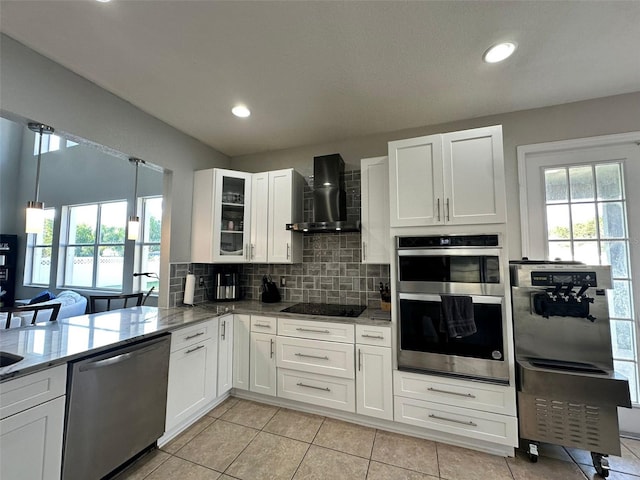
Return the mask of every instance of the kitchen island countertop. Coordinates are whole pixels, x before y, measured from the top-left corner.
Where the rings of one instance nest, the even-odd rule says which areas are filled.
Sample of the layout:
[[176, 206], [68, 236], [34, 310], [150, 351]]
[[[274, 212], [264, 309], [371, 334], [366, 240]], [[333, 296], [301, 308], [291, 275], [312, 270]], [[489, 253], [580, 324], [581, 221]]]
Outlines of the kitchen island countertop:
[[203, 321], [227, 314], [251, 314], [370, 325], [390, 325], [389, 320], [380, 320], [381, 313], [375, 309], [364, 311], [359, 317], [353, 318], [319, 316], [315, 315], [299, 315], [279, 312], [292, 304], [283, 302], [270, 304], [253, 301], [238, 301], [229, 303], [215, 303], [211, 302], [191, 307], [179, 307], [164, 309], [148, 306], [134, 307], [61, 319], [57, 321], [10, 329], [0, 331], [0, 351], [24, 357], [21, 361], [9, 366], [0, 368], [0, 382], [111, 349], [128, 343], [135, 342], [178, 329], [186, 325]]

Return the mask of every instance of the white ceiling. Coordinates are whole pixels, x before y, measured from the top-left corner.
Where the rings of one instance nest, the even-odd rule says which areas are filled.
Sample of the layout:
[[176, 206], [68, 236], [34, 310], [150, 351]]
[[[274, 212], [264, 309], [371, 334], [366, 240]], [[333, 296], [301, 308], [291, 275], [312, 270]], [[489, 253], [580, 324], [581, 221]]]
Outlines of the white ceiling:
[[[363, 135], [613, 95], [640, 90], [640, 1], [334, 1], [259, 1], [116, 0], [104, 4], [92, 0], [58, 1], [0, 0], [1, 31], [171, 125], [230, 156], [329, 142]], [[514, 56], [502, 64], [483, 64], [481, 56], [492, 43], [513, 39], [519, 46]], [[249, 119], [236, 119], [229, 111], [236, 102], [246, 103], [253, 112]]]

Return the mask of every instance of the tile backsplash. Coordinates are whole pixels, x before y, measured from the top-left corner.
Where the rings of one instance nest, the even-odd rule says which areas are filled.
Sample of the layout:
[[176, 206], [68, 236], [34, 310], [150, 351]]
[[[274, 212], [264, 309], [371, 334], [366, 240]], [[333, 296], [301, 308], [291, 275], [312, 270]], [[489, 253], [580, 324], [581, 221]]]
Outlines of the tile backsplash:
[[[270, 275], [280, 290], [283, 302], [315, 302], [335, 304], [359, 304], [378, 308], [380, 304], [379, 283], [388, 284], [390, 280], [390, 267], [386, 264], [377, 265], [361, 264], [361, 236], [359, 232], [343, 233], [303, 234], [303, 264], [244, 264], [240, 266], [240, 279], [244, 299], [260, 300], [262, 280], [264, 275]], [[195, 287], [194, 303], [205, 302], [212, 293], [213, 275], [213, 264], [171, 264], [170, 295], [169, 306], [181, 305], [184, 298], [184, 286], [186, 276], [189, 270], [196, 275], [196, 279], [203, 275], [206, 279], [206, 287]], [[360, 220], [360, 171], [355, 170], [344, 173], [347, 208], [347, 220], [352, 221]], [[313, 203], [312, 194], [313, 178], [306, 178], [304, 193], [304, 221], [313, 221]], [[284, 287], [279, 286], [284, 278]]]

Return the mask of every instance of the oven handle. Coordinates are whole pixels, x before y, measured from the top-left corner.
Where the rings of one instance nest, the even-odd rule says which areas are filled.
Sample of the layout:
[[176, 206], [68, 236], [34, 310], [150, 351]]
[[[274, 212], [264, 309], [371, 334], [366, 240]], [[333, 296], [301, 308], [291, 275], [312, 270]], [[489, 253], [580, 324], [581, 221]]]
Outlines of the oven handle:
[[396, 252], [398, 256], [499, 256], [501, 255], [501, 249], [493, 247], [491, 248], [479, 248], [457, 247], [450, 247], [448, 248], [440, 248], [404, 249], [396, 248]]
[[[411, 300], [435, 302], [441, 302], [441, 296], [437, 294], [427, 294], [405, 293], [399, 293], [399, 300]], [[505, 297], [499, 296], [491, 296], [469, 295], [454, 295], [457, 296], [471, 296], [473, 303], [482, 304], [502, 304]]]

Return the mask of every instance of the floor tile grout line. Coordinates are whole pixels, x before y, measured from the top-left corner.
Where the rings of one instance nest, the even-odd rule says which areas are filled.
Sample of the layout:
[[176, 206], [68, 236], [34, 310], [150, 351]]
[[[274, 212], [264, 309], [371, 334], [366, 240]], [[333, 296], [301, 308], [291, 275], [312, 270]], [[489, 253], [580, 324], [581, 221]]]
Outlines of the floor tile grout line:
[[[507, 459], [511, 457], [505, 457], [505, 462], [507, 466], [507, 468], [512, 478], [512, 479], [516, 480], [515, 474], [514, 473], [512, 469], [509, 460]], [[514, 459], [516, 458], [517, 452], [514, 452]]]

